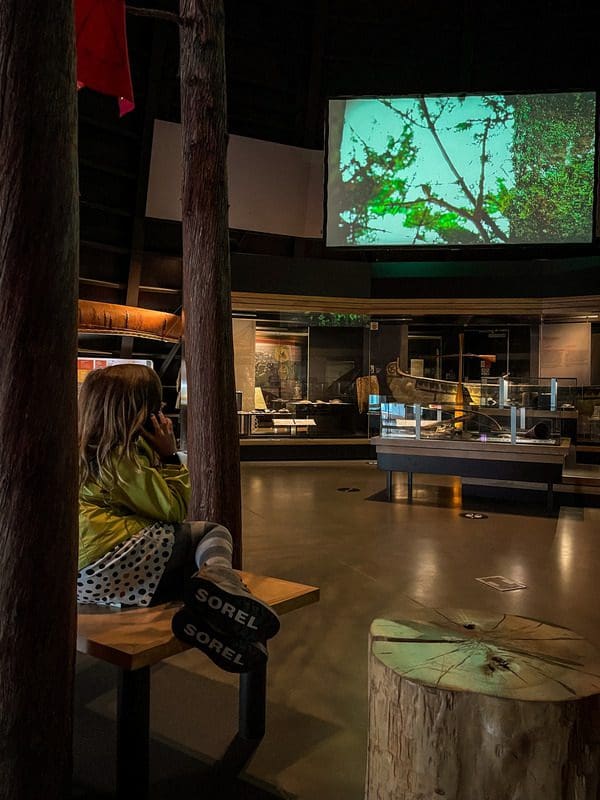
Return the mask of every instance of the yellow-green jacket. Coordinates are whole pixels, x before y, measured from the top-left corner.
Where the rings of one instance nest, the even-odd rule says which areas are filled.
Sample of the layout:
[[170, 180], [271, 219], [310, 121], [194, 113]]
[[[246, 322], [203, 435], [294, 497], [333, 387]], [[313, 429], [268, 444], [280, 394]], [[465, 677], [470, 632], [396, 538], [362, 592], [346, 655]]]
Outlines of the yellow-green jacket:
[[147, 444], [140, 438], [138, 448], [140, 467], [128, 458], [120, 459], [116, 452], [112, 459], [113, 486], [107, 490], [94, 480], [88, 480], [79, 490], [79, 571], [103, 556], [116, 545], [140, 532], [144, 528], [158, 521], [181, 524], [186, 518], [190, 492], [189, 472], [184, 466], [169, 466], [152, 467], [152, 452]]

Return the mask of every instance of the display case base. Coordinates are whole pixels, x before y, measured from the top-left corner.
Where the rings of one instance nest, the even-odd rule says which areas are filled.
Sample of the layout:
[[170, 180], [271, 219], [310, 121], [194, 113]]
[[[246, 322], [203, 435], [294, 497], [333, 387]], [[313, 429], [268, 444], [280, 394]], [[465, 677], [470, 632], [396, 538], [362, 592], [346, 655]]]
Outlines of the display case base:
[[369, 438], [362, 438], [292, 439], [286, 438], [244, 439], [240, 440], [240, 461], [306, 461], [375, 459], [375, 449], [370, 443]]

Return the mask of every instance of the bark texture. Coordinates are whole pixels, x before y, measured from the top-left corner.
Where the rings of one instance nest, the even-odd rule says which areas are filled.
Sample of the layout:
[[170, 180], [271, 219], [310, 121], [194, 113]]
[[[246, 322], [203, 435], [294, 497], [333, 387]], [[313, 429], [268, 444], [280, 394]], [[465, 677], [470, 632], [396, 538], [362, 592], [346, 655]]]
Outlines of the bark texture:
[[600, 789], [598, 769], [600, 754], [600, 653], [575, 632], [522, 617], [450, 609], [434, 610], [425, 620], [398, 622], [375, 620], [370, 631], [369, 693], [369, 746], [365, 797], [369, 800], [476, 800], [598, 800]]
[[241, 568], [242, 562], [239, 444], [234, 376], [229, 253], [226, 154], [227, 149], [224, 36], [224, 9], [222, 0], [180, 0], [181, 24], [181, 101], [183, 164], [182, 214], [183, 242], [184, 351], [187, 369], [188, 393], [187, 439], [192, 488], [189, 518], [218, 521], [230, 528], [234, 541], [234, 565]]
[[34, 7], [19, 0], [1, 0], [0, 9], [0, 319], [0, 652], [0, 799], [9, 800], [36, 798], [63, 800], [70, 795], [72, 735], [72, 702], [76, 621], [75, 590], [77, 535], [76, 391], [76, 353], [78, 217], [76, 146], [75, 44], [72, 0], [39, 0]]
[[104, 302], [84, 300], [80, 299], [78, 305], [78, 331], [93, 332], [106, 334], [127, 335], [175, 343], [180, 341], [182, 333], [182, 327], [181, 318], [174, 314], [135, 307]]

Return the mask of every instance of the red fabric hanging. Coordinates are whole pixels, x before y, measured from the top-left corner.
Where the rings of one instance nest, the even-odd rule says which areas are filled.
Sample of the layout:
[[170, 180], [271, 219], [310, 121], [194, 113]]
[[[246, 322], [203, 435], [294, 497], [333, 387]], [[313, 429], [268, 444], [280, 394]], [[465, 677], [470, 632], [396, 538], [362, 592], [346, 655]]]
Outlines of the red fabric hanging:
[[134, 101], [127, 47], [125, 16], [125, 0], [75, 0], [75, 12], [77, 55], [77, 88], [87, 87], [101, 93], [118, 97], [121, 117], [134, 108]]

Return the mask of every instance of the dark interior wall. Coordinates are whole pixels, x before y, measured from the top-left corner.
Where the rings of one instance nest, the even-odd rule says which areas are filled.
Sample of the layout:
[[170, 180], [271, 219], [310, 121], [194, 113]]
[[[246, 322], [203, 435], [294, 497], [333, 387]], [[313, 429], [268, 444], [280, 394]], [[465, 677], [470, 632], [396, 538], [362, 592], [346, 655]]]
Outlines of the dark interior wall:
[[385, 374], [385, 365], [399, 358], [399, 368], [407, 370], [408, 362], [402, 363], [403, 339], [407, 337], [407, 323], [397, 322], [380, 323], [371, 329], [369, 340], [369, 356], [370, 368], [376, 375], [383, 370]]
[[[419, 262], [413, 252], [409, 260], [395, 261], [390, 253], [354, 253], [350, 251], [329, 252], [314, 240], [299, 242], [289, 237], [231, 230], [230, 241], [233, 290], [238, 291], [327, 296], [390, 298], [469, 297], [545, 297], [600, 294], [600, 255], [536, 257], [530, 252], [519, 257], [485, 259], [470, 252], [443, 254], [436, 260], [430, 252]], [[181, 225], [177, 222], [146, 219], [146, 252], [142, 273], [143, 295], [147, 307], [175, 311], [182, 302], [178, 289], [181, 284]]]
[[595, 294], [600, 294], [600, 256], [542, 258], [524, 257], [520, 260], [495, 258], [491, 260], [456, 261], [400, 262], [374, 263], [372, 270], [372, 296], [381, 298], [405, 296], [414, 298], [441, 297], [453, 298], [462, 297], [548, 297]]
[[[232, 287], [234, 291], [320, 296], [369, 297], [371, 292], [371, 265], [369, 261], [338, 258], [328, 259], [321, 250], [308, 248], [290, 237], [235, 231], [230, 232]], [[157, 304], [161, 301], [161, 292], [148, 290], [162, 287], [171, 291], [167, 298], [162, 292], [162, 300], [175, 309], [181, 302], [181, 295], [173, 292], [181, 285], [181, 223], [147, 218], [145, 238], [148, 249], [142, 268], [142, 283], [145, 295], [153, 308], [170, 309]]]
[[309, 335], [309, 399], [319, 399], [328, 400], [336, 398], [344, 400], [353, 399], [354, 381], [363, 374], [363, 351], [364, 341], [363, 328], [311, 327]]
[[232, 254], [231, 262], [232, 270], [232, 289], [238, 291], [320, 296], [368, 297], [370, 293], [370, 266], [361, 262], [343, 261], [327, 261], [316, 259], [289, 258], [273, 256], [240, 254]]

